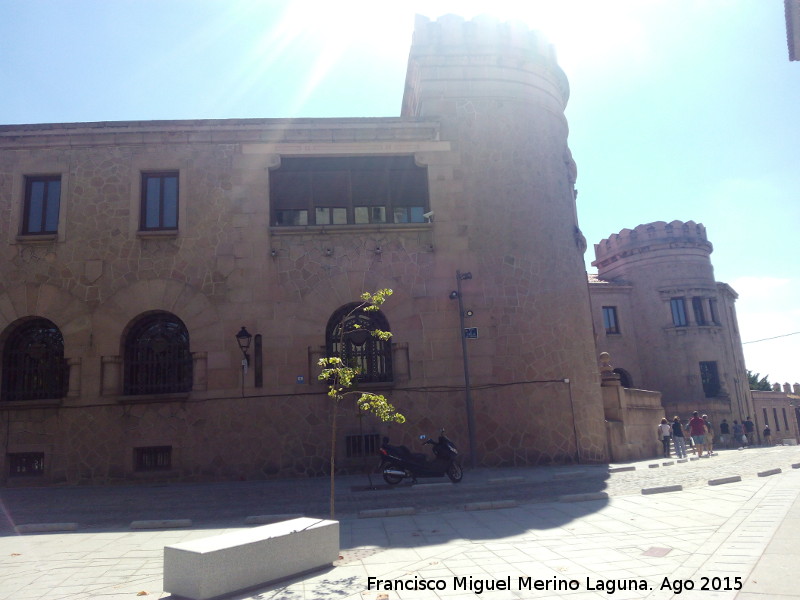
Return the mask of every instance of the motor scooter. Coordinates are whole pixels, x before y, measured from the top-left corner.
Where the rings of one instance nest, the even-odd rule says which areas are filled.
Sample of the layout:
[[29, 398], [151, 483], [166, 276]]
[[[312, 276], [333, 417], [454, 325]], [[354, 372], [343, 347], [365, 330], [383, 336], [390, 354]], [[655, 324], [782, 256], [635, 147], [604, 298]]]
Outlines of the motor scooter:
[[424, 435], [419, 436], [421, 440], [425, 440], [423, 445], [432, 445], [433, 457], [430, 461], [425, 453], [413, 453], [405, 446], [393, 446], [389, 444], [389, 437], [384, 437], [379, 451], [381, 458], [381, 471], [384, 479], [388, 484], [393, 485], [400, 483], [404, 478], [411, 478], [415, 484], [418, 477], [441, 477], [445, 475], [454, 483], [459, 483], [464, 475], [461, 466], [457, 461], [458, 451], [454, 443], [445, 436], [444, 428], [439, 431], [438, 442]]

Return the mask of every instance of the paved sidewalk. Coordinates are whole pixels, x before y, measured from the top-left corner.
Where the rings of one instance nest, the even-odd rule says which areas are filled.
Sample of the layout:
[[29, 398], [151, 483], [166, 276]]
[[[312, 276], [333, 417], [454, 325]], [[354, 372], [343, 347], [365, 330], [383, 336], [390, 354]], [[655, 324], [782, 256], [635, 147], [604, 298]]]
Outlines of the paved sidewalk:
[[[545, 469], [484, 470], [468, 472], [474, 488], [444, 485], [369, 496], [373, 504], [384, 497], [425, 507], [408, 516], [360, 519], [356, 511], [341, 515], [341, 559], [330, 569], [230, 598], [237, 600], [369, 599], [386, 600], [474, 598], [482, 586], [480, 597], [495, 600], [515, 598], [626, 599], [755, 599], [800, 598], [795, 572], [800, 561], [800, 468], [800, 447], [724, 451], [717, 457], [664, 466], [664, 459], [632, 463], [636, 470], [609, 474], [607, 467], [574, 466]], [[72, 532], [0, 536], [0, 599], [41, 600], [170, 598], [162, 589], [163, 546], [243, 527], [242, 519], [224, 516], [188, 528], [138, 531], [123, 525], [119, 520], [132, 514], [125, 506], [114, 506], [142, 488], [88, 488], [95, 501], [89, 506], [56, 507], [55, 503], [70, 494], [56, 488], [30, 490], [0, 490], [7, 521], [21, 524], [15, 517], [20, 501], [28, 502], [27, 516], [85, 517], [91, 509], [114, 515], [114, 522], [99, 520]], [[202, 490], [225, 490], [229, 497], [247, 496], [253, 485], [234, 483], [157, 487], [154, 500], [163, 518], [183, 518]], [[586, 480], [591, 493], [606, 492], [609, 498], [582, 502], [565, 502], [563, 496], [514, 498], [515, 489], [551, 488], [557, 493], [586, 493]], [[284, 481], [257, 488], [277, 497], [299, 487], [317, 491], [322, 483]], [[487, 497], [517, 505], [502, 510], [464, 510], [464, 501]], [[682, 491], [644, 495], [641, 490], [674, 485], [684, 485]], [[709, 487], [707, 480], [738, 476], [740, 481]], [[412, 590], [423, 581], [439, 586], [439, 590]], [[243, 508], [262, 509], [262, 497]], [[85, 487], [74, 498], [84, 499]]]

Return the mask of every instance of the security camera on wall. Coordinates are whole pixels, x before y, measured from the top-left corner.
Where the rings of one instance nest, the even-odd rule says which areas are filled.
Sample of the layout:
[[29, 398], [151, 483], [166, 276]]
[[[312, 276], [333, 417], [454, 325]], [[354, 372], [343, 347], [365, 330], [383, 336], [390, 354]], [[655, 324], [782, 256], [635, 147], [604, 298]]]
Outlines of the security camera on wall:
[[423, 216], [425, 218], [426, 222], [432, 223], [434, 219], [434, 211], [429, 211], [431, 212], [424, 213]]

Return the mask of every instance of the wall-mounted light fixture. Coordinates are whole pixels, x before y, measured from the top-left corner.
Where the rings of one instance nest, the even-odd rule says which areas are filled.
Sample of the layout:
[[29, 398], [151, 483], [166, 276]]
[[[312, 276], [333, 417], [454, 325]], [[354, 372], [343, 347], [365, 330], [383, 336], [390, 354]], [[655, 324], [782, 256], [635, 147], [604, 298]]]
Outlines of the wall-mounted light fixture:
[[274, 258], [278, 256], [278, 250], [274, 248], [273, 247], [270, 251], [270, 255]]
[[326, 248], [324, 252], [325, 256], [333, 256], [334, 252], [333, 248]]
[[244, 397], [244, 383], [249, 363], [249, 356], [247, 352], [250, 346], [252, 339], [252, 335], [248, 332], [244, 326], [242, 326], [239, 332], [235, 336], [238, 345], [243, 355], [242, 363], [242, 397]]

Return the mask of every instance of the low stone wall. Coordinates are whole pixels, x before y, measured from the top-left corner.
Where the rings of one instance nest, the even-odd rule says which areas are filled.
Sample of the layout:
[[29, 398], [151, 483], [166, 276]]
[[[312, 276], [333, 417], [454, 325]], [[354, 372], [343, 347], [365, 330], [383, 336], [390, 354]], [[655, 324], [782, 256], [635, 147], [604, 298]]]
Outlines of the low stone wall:
[[612, 462], [622, 462], [646, 459], [660, 456], [662, 448], [657, 433], [657, 427], [664, 415], [660, 392], [624, 388], [620, 386], [603, 386], [603, 394], [608, 442], [608, 453]]

